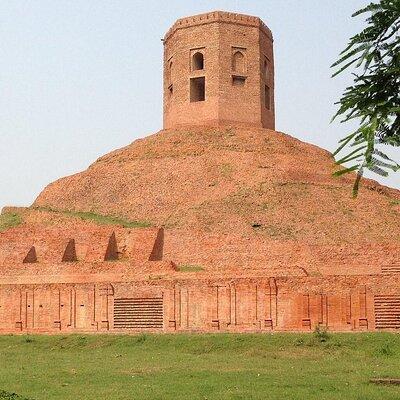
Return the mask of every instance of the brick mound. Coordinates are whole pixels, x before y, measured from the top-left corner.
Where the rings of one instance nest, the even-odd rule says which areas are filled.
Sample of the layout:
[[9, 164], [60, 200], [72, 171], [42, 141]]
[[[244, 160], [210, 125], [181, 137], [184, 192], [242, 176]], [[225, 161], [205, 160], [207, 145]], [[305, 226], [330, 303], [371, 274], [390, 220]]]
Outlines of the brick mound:
[[229, 128], [190, 128], [177, 130], [165, 130], [100, 158], [84, 172], [53, 182], [41, 193], [32, 207], [22, 210], [7, 207], [6, 212], [21, 215], [20, 225], [0, 233], [0, 332], [47, 332], [206, 331], [231, 331], [310, 330], [321, 325], [333, 330], [400, 329], [400, 192], [366, 179], [357, 200], [350, 197], [353, 177], [332, 178], [335, 163], [328, 152], [278, 132], [263, 129]]
[[138, 221], [148, 221], [157, 226], [222, 234], [231, 234], [269, 240], [284, 240], [323, 244], [400, 241], [400, 192], [380, 185], [373, 181], [365, 180], [359, 198], [355, 200], [349, 196], [353, 177], [333, 178], [334, 165], [331, 153], [281, 133], [265, 129], [241, 128], [212, 129], [208, 127], [177, 130], [165, 130], [101, 157], [85, 171], [50, 184], [37, 198], [34, 205], [66, 210], [91, 211], [106, 215], [116, 215]]

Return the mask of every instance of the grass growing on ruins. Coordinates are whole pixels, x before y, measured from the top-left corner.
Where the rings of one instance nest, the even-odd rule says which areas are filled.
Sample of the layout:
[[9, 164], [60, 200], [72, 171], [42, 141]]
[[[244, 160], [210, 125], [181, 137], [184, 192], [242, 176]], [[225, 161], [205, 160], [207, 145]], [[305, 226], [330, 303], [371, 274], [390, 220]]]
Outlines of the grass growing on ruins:
[[204, 268], [203, 267], [199, 265], [186, 264], [182, 264], [178, 266], [178, 271], [183, 272], [199, 272], [204, 270]]
[[125, 228], [140, 228], [151, 227], [152, 225], [149, 221], [130, 221], [120, 217], [99, 214], [92, 212], [85, 212], [62, 210], [56, 210], [51, 208], [45, 207], [35, 207], [36, 210], [43, 211], [58, 213], [67, 216], [93, 222], [100, 225], [119, 225]]
[[0, 215], [0, 232], [10, 228], [15, 227], [21, 224], [23, 220], [22, 219], [21, 215], [20, 215], [16, 213], [5, 213]]
[[102, 225], [118, 225], [122, 226], [126, 228], [139, 228], [148, 227], [152, 226], [151, 223], [144, 221], [129, 221], [122, 218], [111, 216], [102, 215], [91, 212], [84, 212], [64, 211], [63, 214], [66, 215], [84, 220], [88, 220], [96, 223]]
[[10, 393], [17, 393], [23, 398], [40, 400], [113, 399], [123, 400], [190, 399], [241, 399], [245, 400], [264, 399], [328, 399], [365, 400], [400, 399], [400, 390], [398, 386], [376, 385], [368, 381], [373, 378], [400, 377], [400, 335], [381, 333], [347, 334], [328, 334], [319, 332], [314, 334], [272, 334], [144, 335], [132, 336], [112, 335], [88, 336], [84, 335], [60, 336], [0, 336], [0, 389]]

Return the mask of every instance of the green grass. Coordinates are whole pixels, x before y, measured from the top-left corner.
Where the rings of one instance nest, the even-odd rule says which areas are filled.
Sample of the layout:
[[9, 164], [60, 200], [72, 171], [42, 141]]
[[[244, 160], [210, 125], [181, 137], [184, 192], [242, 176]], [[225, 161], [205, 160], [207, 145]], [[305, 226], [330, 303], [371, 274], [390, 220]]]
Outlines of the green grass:
[[21, 215], [20, 215], [16, 213], [5, 213], [0, 215], [0, 232], [5, 231], [5, 230], [10, 228], [15, 227], [21, 224], [23, 220], [22, 219]]
[[90, 221], [100, 225], [119, 225], [126, 228], [141, 228], [150, 227], [153, 225], [149, 222], [145, 221], [131, 221], [124, 219], [120, 217], [104, 215], [99, 214], [92, 212], [85, 212], [62, 210], [58, 210], [46, 207], [36, 207], [35, 209], [40, 211], [44, 211], [58, 213], [63, 215]]
[[376, 400], [400, 398], [400, 388], [393, 386], [380, 386], [369, 383], [369, 378], [400, 377], [400, 336], [389, 334], [342, 334], [328, 335], [320, 334], [270, 334], [158, 335], [124, 336], [120, 335], [80, 336], [0, 336], [0, 389], [10, 393], [15, 393], [35, 400], [54, 399], [74, 400], [78, 399], [157, 400], [241, 399], [246, 400], [316, 399]]
[[199, 265], [186, 264], [182, 264], [178, 266], [178, 271], [183, 272], [199, 272], [204, 270], [204, 268], [203, 267]]

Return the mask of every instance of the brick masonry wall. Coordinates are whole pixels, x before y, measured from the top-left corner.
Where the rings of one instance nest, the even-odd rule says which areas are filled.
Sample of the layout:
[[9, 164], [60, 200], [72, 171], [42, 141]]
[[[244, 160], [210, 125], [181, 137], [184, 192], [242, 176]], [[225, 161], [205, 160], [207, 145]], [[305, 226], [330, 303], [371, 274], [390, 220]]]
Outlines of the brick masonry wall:
[[[374, 330], [376, 320], [380, 329], [400, 328], [399, 290], [400, 278], [398, 260], [399, 247], [395, 244], [313, 245], [299, 242], [251, 240], [235, 235], [219, 235], [202, 232], [156, 229], [158, 228], [130, 229], [91, 226], [79, 232], [74, 243], [78, 261], [62, 259], [73, 232], [67, 229], [62, 235], [53, 227], [43, 227], [34, 231], [22, 226], [3, 234], [0, 252], [4, 256], [0, 271], [0, 333], [25, 332], [125, 332], [148, 331], [168, 332], [179, 331], [311, 331], [319, 324], [336, 331], [357, 330]], [[37, 248], [37, 262], [23, 264], [24, 253], [33, 243]], [[175, 264], [201, 265], [205, 270], [198, 272], [180, 272]], [[105, 261], [105, 255], [111, 239], [114, 244], [118, 260]]]
[[[394, 277], [384, 288], [379, 282], [379, 277], [370, 276], [358, 280], [353, 277], [335, 278], [299, 278], [295, 279], [273, 278], [214, 280], [175, 280], [65, 284], [42, 284], [0, 285], [0, 333], [34, 332], [38, 333], [61, 332], [113, 332], [158, 331], [162, 332], [191, 331], [211, 332], [226, 331], [240, 332], [249, 331], [311, 331], [318, 325], [327, 327], [330, 331], [346, 331], [375, 330], [374, 298], [382, 294], [388, 296], [398, 293], [399, 277]], [[136, 299], [136, 310], [144, 302], [142, 309], [157, 312], [157, 306], [147, 303], [153, 299], [161, 303], [159, 316], [161, 323], [156, 327], [126, 328], [120, 326], [124, 321], [119, 309], [121, 302]], [[144, 320], [151, 325], [151, 321], [145, 316]]]

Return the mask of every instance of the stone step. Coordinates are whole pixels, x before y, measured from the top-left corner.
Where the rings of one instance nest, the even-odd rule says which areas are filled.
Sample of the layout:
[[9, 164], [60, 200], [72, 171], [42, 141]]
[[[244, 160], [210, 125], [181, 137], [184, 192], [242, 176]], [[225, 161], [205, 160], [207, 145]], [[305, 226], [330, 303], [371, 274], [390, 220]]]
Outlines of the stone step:
[[399, 324], [400, 321], [398, 320], [377, 320], [376, 323], [376, 325], [381, 324], [395, 324], [395, 325]]
[[376, 301], [375, 299], [375, 304], [386, 304], [384, 303], [393, 304], [400, 304], [400, 299], [377, 299]]
[[163, 322], [161, 321], [142, 321], [138, 320], [140, 321], [115, 321], [114, 326], [134, 325], [140, 325], [153, 326], [151, 325], [163, 326]]
[[144, 313], [157, 314], [162, 313], [163, 309], [155, 310], [138, 309], [134, 310], [115, 310], [114, 308], [114, 313], [117, 314], [134, 313]]
[[400, 308], [397, 304], [396, 306], [390, 305], [375, 305], [375, 309], [378, 310], [384, 310], [396, 312], [399, 310], [400, 310]]
[[374, 296], [374, 303], [377, 304], [387, 303], [388, 304], [399, 304], [400, 302], [400, 297], [396, 296], [384, 296], [380, 297], [378, 296]]
[[141, 316], [152, 316], [163, 315], [163, 313], [161, 312], [147, 312], [143, 311], [129, 312], [119, 313], [114, 310], [114, 315], [115, 317], [120, 316], [132, 316], [136, 315]]
[[117, 329], [163, 329], [163, 299], [159, 297], [156, 298], [122, 298], [114, 300], [114, 327]]
[[123, 306], [128, 305], [161, 305], [164, 303], [162, 302], [114, 302], [115, 305]]
[[115, 326], [115, 328], [126, 329], [162, 329], [162, 325], [146, 326], [148, 325], [123, 325], [119, 326]]
[[161, 308], [164, 306], [161, 304], [115, 304], [114, 307], [117, 308], [136, 308], [140, 307], [151, 308]]
[[396, 274], [400, 273], [400, 269], [393, 269], [389, 270], [383, 270], [381, 271], [383, 275], [384, 274]]
[[400, 321], [398, 320], [389, 320], [381, 319], [376, 321], [376, 324], [384, 324], [388, 323], [393, 324], [398, 324]]
[[400, 329], [400, 326], [397, 324], [391, 324], [387, 323], [385, 324], [377, 324], [375, 325], [377, 329], [382, 329], [386, 328], [395, 329]]
[[140, 318], [149, 317], [149, 318], [162, 317], [162, 313], [129, 313], [119, 314], [114, 313], [114, 319], [123, 318], [127, 318], [136, 317]]
[[151, 311], [155, 310], [158, 311], [162, 311], [163, 309], [163, 307], [150, 307], [144, 306], [146, 307], [122, 307], [124, 308], [118, 307], [114, 307], [114, 309], [115, 309], [122, 312], [122, 311], [127, 310], [147, 310]]
[[134, 314], [130, 314], [128, 315], [120, 315], [114, 316], [114, 320], [118, 320], [118, 321], [122, 320], [135, 319], [154, 319], [152, 320], [158, 319], [162, 320], [163, 318], [162, 314], [154, 315], [153, 313], [152, 315], [146, 314], [140, 314], [142, 315]]
[[400, 296], [393, 294], [386, 295], [374, 295], [375, 321], [375, 325], [377, 329], [400, 329]]
[[114, 315], [132, 315], [136, 314], [141, 315], [141, 314], [150, 315], [161, 315], [163, 314], [162, 310], [128, 310], [122, 311], [114, 310]]
[[162, 302], [163, 300], [163, 298], [151, 298], [153, 299], [147, 298], [117, 298], [113, 301], [118, 302], [149, 302], [147, 303], [156, 302]]
[[141, 304], [123, 305], [118, 305], [118, 304], [113, 307], [117, 309], [134, 308], [148, 308], [153, 309], [151, 308], [158, 309], [162, 309], [163, 305], [162, 304], [158, 305], [151, 304], [139, 305]]
[[157, 320], [149, 319], [128, 319], [126, 320], [120, 320], [114, 321], [114, 325], [116, 325], [121, 324], [119, 325], [128, 324], [144, 324], [148, 325], [155, 324], [161, 325], [163, 324], [163, 320], [161, 319]]
[[375, 323], [376, 328], [385, 328], [400, 329], [400, 325], [397, 323], [377, 323], [376, 325]]
[[114, 308], [119, 310], [130, 309], [143, 309], [141, 308], [148, 309], [161, 309], [164, 307], [161, 305], [156, 305], [158, 306], [150, 305], [125, 305], [123, 306], [117, 305], [116, 304]]

